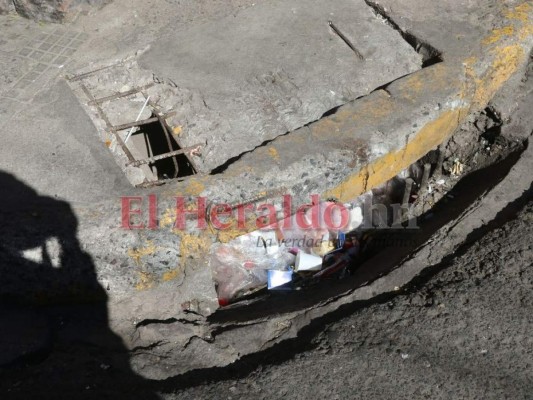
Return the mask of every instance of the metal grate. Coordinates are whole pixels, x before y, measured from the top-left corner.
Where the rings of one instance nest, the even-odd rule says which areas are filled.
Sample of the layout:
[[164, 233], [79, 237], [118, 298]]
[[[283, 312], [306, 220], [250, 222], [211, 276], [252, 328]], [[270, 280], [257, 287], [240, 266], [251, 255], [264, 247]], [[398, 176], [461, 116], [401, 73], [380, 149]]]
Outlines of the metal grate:
[[[114, 138], [128, 159], [126, 166], [140, 167], [147, 165], [152, 168], [159, 162], [170, 159], [173, 165], [172, 176], [158, 176], [157, 180], [151, 181], [147, 180], [136, 186], [147, 187], [163, 184], [177, 180], [181, 180], [198, 173], [198, 168], [192, 157], [201, 153], [203, 145], [199, 143], [193, 146], [182, 147], [177, 138], [171, 136], [166, 119], [175, 115], [174, 111], [163, 113], [145, 92], [156, 83], [151, 83], [143, 86], [97, 98], [91, 92], [85, 84], [83, 80], [101, 71], [118, 66], [121, 64], [116, 64], [67, 78], [71, 82], [78, 82], [88, 101], [87, 105], [94, 108], [99, 118], [105, 123], [106, 129]], [[102, 107], [103, 103], [109, 102], [139, 94], [145, 98], [145, 106], [151, 110], [151, 117], [117, 125], [113, 125]], [[128, 140], [136, 128], [140, 128], [136, 133], [143, 132], [142, 128], [147, 130], [143, 133], [153, 139], [153, 135], [162, 135], [166, 144], [166, 150], [157, 154], [149, 154], [151, 146], [147, 146], [148, 157], [136, 159], [128, 145]]]

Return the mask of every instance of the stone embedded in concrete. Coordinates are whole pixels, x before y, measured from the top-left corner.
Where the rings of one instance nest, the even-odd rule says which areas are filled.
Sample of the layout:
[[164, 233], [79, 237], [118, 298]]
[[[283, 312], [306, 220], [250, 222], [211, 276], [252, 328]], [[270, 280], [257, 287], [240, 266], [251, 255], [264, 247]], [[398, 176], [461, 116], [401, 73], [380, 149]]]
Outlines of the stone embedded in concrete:
[[71, 14], [81, 7], [98, 7], [106, 4], [110, 0], [79, 0], [74, 2], [71, 0], [13, 0], [14, 5], [17, 13], [27, 18], [38, 21], [59, 22], [63, 21]]
[[[181, 31], [172, 26], [141, 56], [140, 65], [161, 79], [170, 81], [179, 88], [189, 90], [191, 100], [176, 104], [177, 115], [172, 121], [183, 128], [180, 139], [182, 145], [190, 146], [200, 142], [206, 143], [201, 158], [195, 159], [202, 172], [208, 172], [236, 156], [253, 149], [262, 143], [318, 119], [329, 110], [370, 92], [380, 86], [420, 68], [421, 58], [400, 34], [376, 17], [365, 3], [346, 0], [332, 2], [299, 0], [290, 2], [278, 1], [249, 8], [236, 15]], [[365, 58], [362, 62], [354, 52], [327, 24], [330, 19]], [[197, 98], [201, 100], [197, 105], [190, 101]]]
[[44, 21], [57, 22], [62, 21], [65, 17], [69, 8], [69, 4], [63, 0], [14, 0], [16, 11], [21, 15], [27, 18]]

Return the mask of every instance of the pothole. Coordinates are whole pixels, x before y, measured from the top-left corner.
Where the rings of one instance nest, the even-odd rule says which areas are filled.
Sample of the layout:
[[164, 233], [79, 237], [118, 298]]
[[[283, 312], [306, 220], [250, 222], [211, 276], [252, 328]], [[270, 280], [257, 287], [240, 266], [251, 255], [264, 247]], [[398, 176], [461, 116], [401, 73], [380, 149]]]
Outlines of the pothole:
[[[462, 212], [505, 177], [508, 172], [518, 159], [525, 146], [524, 142], [508, 139], [500, 134], [501, 122], [494, 111], [488, 108], [477, 115], [471, 116], [455, 134], [438, 149], [430, 152], [393, 179], [364, 195], [357, 205], [362, 206], [367, 202], [363, 217], [370, 223], [363, 223], [355, 229], [345, 233], [342, 239], [345, 244], [332, 261], [326, 260], [333, 252], [322, 258], [320, 268], [311, 273], [296, 273], [294, 265], [290, 267], [297, 276], [277, 287], [268, 289], [267, 284], [252, 284], [239, 290], [233, 289], [230, 305], [224, 307], [211, 317], [212, 322], [245, 321], [265, 317], [272, 313], [289, 312], [304, 309], [339, 296], [343, 293], [369, 283], [392, 270], [424, 243], [441, 227], [460, 216]], [[211, 262], [218, 280], [219, 295], [225, 283], [216, 274], [222, 260], [215, 255]], [[345, 262], [338, 263], [350, 250], [349, 242], [358, 247], [358, 254]], [[333, 239], [333, 246], [338, 247], [339, 232], [329, 232], [329, 237]], [[238, 257], [233, 253], [233, 268], [239, 268]], [[229, 249], [238, 245], [236, 241], [223, 246]], [[340, 268], [331, 268], [336, 262]], [[249, 255], [244, 254], [249, 264]], [[330, 268], [330, 273], [324, 274]]]

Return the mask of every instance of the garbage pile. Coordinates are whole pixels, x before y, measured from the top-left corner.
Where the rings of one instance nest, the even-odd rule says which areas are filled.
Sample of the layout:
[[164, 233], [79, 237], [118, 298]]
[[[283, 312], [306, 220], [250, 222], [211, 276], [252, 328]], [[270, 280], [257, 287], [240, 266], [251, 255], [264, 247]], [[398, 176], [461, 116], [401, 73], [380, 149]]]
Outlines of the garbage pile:
[[324, 201], [309, 207], [303, 214], [296, 214], [271, 226], [239, 237], [226, 244], [218, 244], [212, 248], [210, 261], [220, 305], [224, 306], [260, 290], [296, 290], [316, 283], [322, 280], [336, 277], [341, 278], [350, 272], [350, 267], [354, 265], [360, 253], [360, 247], [357, 235], [353, 231], [363, 223], [363, 201], [372, 193], [358, 197], [356, 202], [342, 205], [332, 201]]
[[[378, 228], [399, 228], [406, 221], [409, 229], [416, 228], [416, 219], [410, 220], [411, 203], [425, 203], [419, 201], [421, 196], [431, 195], [432, 185], [442, 187], [447, 181], [441, 177], [445, 153], [441, 150], [431, 152], [390, 180], [346, 204], [330, 201], [317, 201], [306, 209], [267, 227], [237, 238], [230, 242], [211, 247], [210, 261], [220, 305], [224, 306], [261, 290], [296, 290], [313, 285], [325, 279], [340, 278], [352, 273], [362, 261], [376, 251], [374, 239], [379, 236]], [[462, 173], [464, 166], [456, 157], [448, 173], [452, 177]], [[436, 174], [432, 178], [432, 169]], [[386, 214], [384, 219], [381, 210]], [[410, 225], [414, 220], [415, 226]]]

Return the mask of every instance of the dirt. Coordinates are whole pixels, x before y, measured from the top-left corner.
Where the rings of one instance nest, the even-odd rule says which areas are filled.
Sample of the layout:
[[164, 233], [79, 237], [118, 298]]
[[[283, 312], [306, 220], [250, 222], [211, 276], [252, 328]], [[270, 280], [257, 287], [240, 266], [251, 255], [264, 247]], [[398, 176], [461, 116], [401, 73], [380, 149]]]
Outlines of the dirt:
[[[338, 399], [357, 398], [373, 399], [406, 398], [530, 399], [533, 392], [533, 341], [530, 334], [533, 311], [533, 243], [533, 197], [517, 216], [486, 235], [442, 267], [440, 272], [430, 277], [422, 277], [409, 288], [392, 298], [384, 299], [316, 329], [312, 336], [301, 338], [294, 348], [284, 347], [252, 362], [240, 362], [237, 367], [200, 371], [183, 378], [166, 382], [148, 382], [133, 374], [127, 369], [127, 355], [91, 343], [91, 337], [105, 333], [105, 321], [91, 321], [91, 309], [60, 310], [47, 316], [57, 325], [53, 346], [0, 375], [1, 399], [64, 398], [110, 398], [217, 399], [324, 398]], [[74, 319], [85, 319], [83, 341], [79, 341], [80, 331], [69, 331], [69, 322]], [[116, 348], [115, 337], [109, 333], [104, 336], [111, 348]]]
[[449, 266], [426, 282], [422, 282], [394, 298], [351, 314], [327, 326], [311, 340], [311, 349], [285, 357], [280, 354], [264, 366], [259, 366], [243, 373], [237, 370], [217, 381], [212, 374], [209, 382], [163, 395], [165, 399], [223, 398], [231, 399], [310, 398], [344, 399], [349, 398], [379, 399], [404, 398], [530, 399], [533, 392], [533, 341], [530, 334], [533, 311], [533, 271], [532, 267], [533, 253], [533, 201], [516, 218], [488, 234], [476, 243], [464, 254], [450, 262]]

